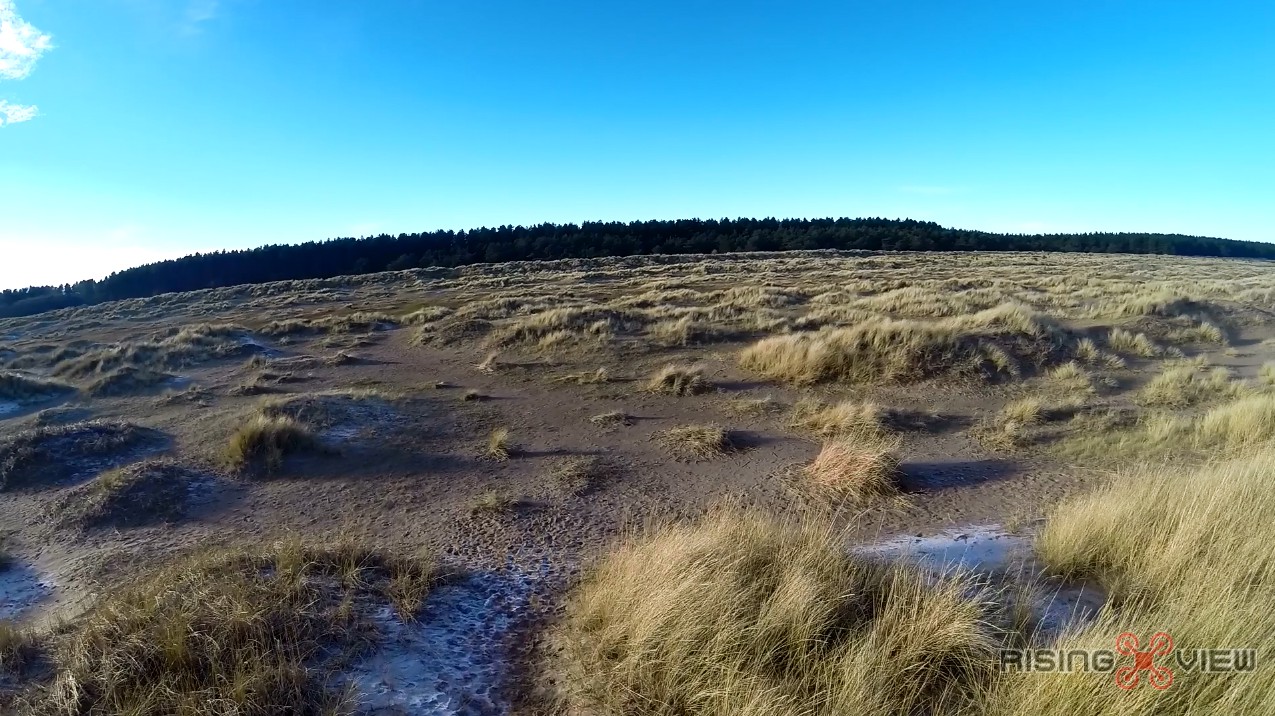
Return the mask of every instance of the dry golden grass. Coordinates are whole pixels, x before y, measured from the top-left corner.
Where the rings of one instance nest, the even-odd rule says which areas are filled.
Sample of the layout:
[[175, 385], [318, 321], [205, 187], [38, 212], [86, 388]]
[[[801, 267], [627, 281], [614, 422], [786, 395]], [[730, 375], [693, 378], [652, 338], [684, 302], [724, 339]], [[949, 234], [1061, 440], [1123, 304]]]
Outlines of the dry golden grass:
[[937, 580], [902, 568], [857, 562], [849, 557], [841, 539], [824, 528], [783, 524], [755, 515], [721, 514], [695, 526], [677, 525], [630, 540], [606, 558], [572, 595], [563, 632], [569, 700], [574, 712], [624, 716], [762, 716], [868, 714], [956, 714], [974, 707], [993, 678], [994, 639], [987, 612], [969, 583], [958, 579]]
[[1203, 361], [1168, 366], [1140, 389], [1137, 399], [1140, 404], [1178, 408], [1239, 397], [1246, 391], [1244, 384], [1233, 380], [1227, 368], [1218, 367], [1206, 371]]
[[317, 438], [308, 426], [287, 415], [258, 413], [249, 417], [230, 438], [223, 455], [224, 461], [229, 468], [239, 471], [259, 470], [265, 474], [271, 474], [280, 470], [286, 457], [293, 454], [323, 449]]
[[413, 619], [440, 574], [431, 561], [407, 558], [348, 544], [319, 549], [285, 543], [262, 555], [241, 551], [219, 552], [188, 559], [145, 575], [105, 595], [94, 611], [53, 637], [51, 656], [55, 678], [30, 687], [18, 712], [24, 716], [47, 714], [122, 714], [144, 716], [298, 713], [302, 714], [345, 714], [353, 705], [334, 678], [348, 658], [371, 645], [376, 635], [368, 616], [378, 603], [392, 603], [402, 619]]
[[821, 496], [840, 502], [855, 504], [865, 504], [874, 500], [899, 494], [899, 461], [898, 451], [901, 443], [897, 437], [874, 434], [842, 436], [824, 443], [820, 452], [812, 462], [803, 469], [808, 487]]
[[1082, 399], [1086, 395], [1095, 392], [1092, 378], [1077, 362], [1072, 361], [1051, 369], [1048, 373], [1049, 380], [1053, 383], [1052, 387], [1065, 393], [1075, 399]]
[[488, 438], [486, 452], [486, 456], [491, 459], [499, 461], [506, 461], [510, 459], [515, 450], [509, 429], [506, 427], [501, 427], [492, 431]]
[[656, 437], [667, 450], [680, 459], [707, 459], [725, 454], [736, 449], [729, 432], [719, 425], [713, 424], [698, 424], [677, 426], [657, 433]]
[[609, 371], [605, 367], [601, 367], [591, 372], [582, 372], [565, 375], [555, 378], [555, 382], [566, 383], [571, 383], [581, 385], [587, 385], [604, 384], [610, 382], [611, 378]]
[[672, 364], [665, 366], [655, 373], [648, 382], [646, 388], [650, 392], [683, 396], [700, 394], [712, 390], [713, 386], [703, 375], [703, 368], [696, 366]]
[[1063, 636], [1055, 646], [1065, 649], [1111, 648], [1115, 635], [1129, 631], [1144, 639], [1161, 630], [1172, 635], [1175, 651], [1221, 648], [1254, 648], [1258, 666], [1252, 673], [1206, 673], [1177, 671], [1171, 688], [1163, 692], [1146, 687], [1112, 696], [1111, 674], [1016, 674], [1002, 682], [987, 709], [990, 714], [1106, 715], [1149, 714], [1266, 713], [1275, 694], [1275, 672], [1262, 666], [1263, 657], [1275, 650], [1275, 561], [1265, 535], [1275, 516], [1275, 491], [1269, 478], [1275, 471], [1275, 453], [1266, 444], [1256, 453], [1231, 461], [1190, 469], [1172, 466], [1137, 468], [1092, 493], [1066, 502], [1053, 513], [1037, 541], [1037, 554], [1053, 571], [1071, 578], [1096, 580], [1109, 591], [1114, 608], [1101, 612], [1095, 622]]
[[507, 513], [512, 510], [515, 503], [514, 498], [505, 491], [497, 489], [490, 489], [482, 492], [475, 496], [470, 504], [470, 515], [491, 515]]
[[1096, 460], [1103, 460], [1186, 455], [1191, 453], [1213, 457], [1238, 453], [1261, 445], [1275, 438], [1275, 394], [1264, 392], [1243, 396], [1212, 408], [1200, 415], [1161, 413], [1145, 416], [1133, 425], [1094, 420], [1060, 445], [1060, 452], [1069, 457]]
[[848, 434], [868, 434], [885, 431], [887, 427], [888, 412], [876, 403], [847, 400], [831, 405], [813, 398], [803, 398], [794, 404], [788, 418], [788, 426], [806, 431], [820, 437], [829, 437]]
[[865, 382], [909, 382], [944, 374], [975, 376], [1017, 376], [1023, 363], [1042, 365], [1063, 348], [1064, 338], [1048, 320], [1019, 305], [1007, 304], [971, 314], [933, 320], [900, 320], [881, 318], [817, 333], [774, 336], [762, 340], [745, 349], [739, 357], [741, 367], [769, 379], [804, 384], [826, 381]]
[[1262, 364], [1259, 369], [1258, 376], [1260, 382], [1266, 386], [1275, 386], [1275, 362], [1268, 362]]
[[1124, 353], [1146, 358], [1158, 357], [1164, 353], [1164, 349], [1143, 333], [1135, 333], [1119, 328], [1112, 328], [1108, 335], [1107, 344], [1110, 349], [1119, 353]]

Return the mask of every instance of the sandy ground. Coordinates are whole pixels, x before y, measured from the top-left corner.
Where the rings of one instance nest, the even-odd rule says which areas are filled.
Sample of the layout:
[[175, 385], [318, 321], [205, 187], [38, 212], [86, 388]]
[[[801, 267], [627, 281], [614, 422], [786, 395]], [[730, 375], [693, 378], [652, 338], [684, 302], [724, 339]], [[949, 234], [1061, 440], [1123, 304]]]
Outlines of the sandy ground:
[[[126, 397], [87, 399], [73, 395], [32, 404], [0, 403], [0, 434], [24, 429], [46, 408], [73, 407], [95, 418], [119, 418], [155, 429], [166, 437], [164, 452], [196, 466], [208, 476], [193, 489], [183, 518], [168, 523], [129, 529], [68, 530], [49, 514], [66, 489], [96, 472], [83, 470], [57, 484], [0, 493], [0, 527], [17, 562], [0, 574], [0, 618], [30, 622], [75, 616], [115, 580], [165, 557], [214, 544], [260, 544], [297, 534], [314, 540], [359, 539], [388, 548], [434, 553], [472, 575], [431, 595], [420, 622], [404, 625], [387, 611], [379, 617], [385, 642], [348, 675], [367, 714], [479, 714], [507, 712], [537, 677], [523, 668], [539, 647], [538, 629], [560, 612], [562, 595], [586, 566], [627, 530], [667, 520], [692, 518], [725, 503], [754, 506], [780, 514], [807, 515], [809, 502], [793, 485], [793, 473], [817, 454], [820, 442], [785, 425], [784, 414], [740, 415], [732, 406], [736, 399], [768, 397], [787, 406], [806, 394], [830, 401], [853, 397], [939, 416], [931, 426], [902, 434], [903, 501], [895, 506], [836, 515], [852, 548], [872, 557], [917, 557], [941, 568], [1026, 569], [1027, 534], [1052, 504], [1103, 479], [1104, 468], [1069, 464], [1041, 445], [1006, 453], [987, 449], [969, 428], [1024, 391], [1024, 383], [990, 384], [938, 380], [903, 386], [822, 386], [805, 389], [760, 381], [738, 370], [734, 357], [747, 340], [690, 348], [633, 351], [624, 347], [566, 356], [514, 351], [502, 353], [491, 373], [475, 368], [486, 352], [472, 345], [418, 346], [406, 327], [357, 336], [356, 361], [337, 366], [324, 361], [340, 348], [323, 337], [284, 340], [253, 334], [253, 346], [283, 366], [300, 365], [275, 396], [233, 395], [253, 373], [240, 358], [188, 366], [176, 382]], [[291, 458], [279, 477], [246, 480], [220, 468], [219, 453], [241, 419], [267, 398], [353, 388], [375, 391], [318, 433], [332, 453]], [[248, 316], [231, 305], [186, 310], [186, 314], [97, 320], [70, 332], [40, 320], [9, 341], [19, 351], [37, 344], [104, 344], [199, 320], [245, 321]], [[739, 451], [704, 461], [675, 460], [653, 438], [657, 432], [679, 424], [716, 422], [731, 430]], [[1252, 377], [1272, 353], [1265, 324], [1237, 327], [1226, 352], [1219, 346], [1197, 350], [1242, 377]], [[703, 366], [715, 389], [705, 395], [678, 397], [647, 393], [642, 383], [659, 365], [687, 360]], [[607, 466], [601, 479], [580, 494], [565, 493], [550, 476], [557, 462], [575, 456], [596, 456]], [[1042, 623], [1052, 628], [1095, 607], [1094, 594], [1055, 592], [1042, 601]], [[1119, 406], [1156, 368], [1135, 363], [1110, 375], [1117, 385], [1099, 398]], [[495, 427], [508, 427], [516, 449], [507, 462], [483, 456], [487, 436]], [[499, 514], [474, 513], [475, 498], [490, 489], [509, 494], [514, 507]], [[579, 386], [555, 378], [605, 366], [611, 382]], [[614, 409], [629, 415], [628, 424], [602, 429], [588, 418]], [[167, 397], [194, 386], [204, 391], [187, 399]], [[468, 390], [478, 390], [486, 400], [461, 400]]]

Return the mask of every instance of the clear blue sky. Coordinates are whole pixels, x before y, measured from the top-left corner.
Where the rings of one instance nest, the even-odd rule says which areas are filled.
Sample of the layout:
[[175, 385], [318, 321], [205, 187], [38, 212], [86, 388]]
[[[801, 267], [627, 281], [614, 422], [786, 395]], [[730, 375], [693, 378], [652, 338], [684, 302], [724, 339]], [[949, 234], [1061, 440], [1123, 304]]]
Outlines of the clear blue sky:
[[0, 127], [0, 288], [94, 277], [136, 263], [203, 250], [366, 234], [550, 221], [747, 216], [873, 216], [921, 218], [959, 227], [1003, 231], [1158, 231], [1275, 240], [1275, 2], [1132, 0], [1024, 2], [812, 2], [392, 0], [0, 0], [0, 100], [11, 121]]

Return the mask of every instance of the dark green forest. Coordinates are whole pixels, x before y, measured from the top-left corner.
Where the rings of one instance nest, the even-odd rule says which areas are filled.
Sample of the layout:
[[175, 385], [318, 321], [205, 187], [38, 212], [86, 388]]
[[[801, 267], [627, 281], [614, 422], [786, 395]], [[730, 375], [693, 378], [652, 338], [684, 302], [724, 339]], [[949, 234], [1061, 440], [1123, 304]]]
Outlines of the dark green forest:
[[0, 317], [28, 315], [59, 308], [183, 291], [284, 280], [307, 279], [433, 266], [451, 267], [475, 263], [639, 255], [820, 249], [987, 251], [1042, 251], [1164, 254], [1275, 259], [1275, 244], [1169, 234], [1121, 233], [1060, 234], [1003, 234], [945, 228], [933, 222], [865, 218], [843, 219], [749, 219], [648, 221], [518, 226], [350, 238], [193, 255], [119, 271], [105, 278], [52, 287], [0, 291]]

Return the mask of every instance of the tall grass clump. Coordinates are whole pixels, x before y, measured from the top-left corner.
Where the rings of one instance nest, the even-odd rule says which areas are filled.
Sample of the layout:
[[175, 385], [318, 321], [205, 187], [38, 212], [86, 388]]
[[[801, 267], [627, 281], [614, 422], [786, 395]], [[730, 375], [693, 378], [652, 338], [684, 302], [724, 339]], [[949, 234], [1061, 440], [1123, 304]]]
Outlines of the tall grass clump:
[[1065, 649], [1114, 648], [1116, 635], [1130, 631], [1145, 643], [1155, 631], [1170, 633], [1176, 651], [1223, 648], [1256, 648], [1257, 668], [1250, 673], [1200, 673], [1177, 669], [1171, 688], [1161, 691], [1145, 685], [1127, 692], [1115, 689], [1111, 674], [1012, 674], [1003, 681], [988, 709], [991, 714], [1121, 715], [1142, 714], [1266, 713], [1275, 697], [1275, 670], [1263, 667], [1263, 659], [1275, 651], [1275, 558], [1265, 534], [1275, 517], [1275, 489], [1269, 477], [1275, 473], [1275, 450], [1264, 445], [1256, 453], [1188, 470], [1179, 466], [1147, 467], [1132, 470], [1092, 493], [1063, 503], [1048, 520], [1035, 545], [1038, 556], [1053, 571], [1069, 578], [1095, 580], [1109, 592], [1112, 608], [1102, 611], [1095, 622], [1062, 637], [1055, 646]]
[[267, 474], [278, 472], [287, 456], [300, 452], [320, 450], [322, 446], [309, 427], [286, 415], [257, 414], [250, 417], [231, 437], [227, 445], [224, 456], [228, 466], [236, 470], [258, 469]]
[[59, 635], [51, 653], [54, 677], [28, 693], [29, 714], [123, 714], [143, 716], [238, 714], [328, 714], [349, 712], [354, 706], [337, 678], [343, 661], [373, 644], [377, 633], [367, 614], [379, 604], [392, 604], [402, 619], [412, 619], [440, 575], [433, 563], [349, 545], [316, 549], [290, 543], [263, 554], [235, 551], [193, 557], [141, 577], [107, 594], [91, 612]]
[[876, 403], [847, 400], [830, 405], [815, 399], [803, 398], [794, 405], [788, 417], [788, 425], [793, 428], [807, 431], [819, 437], [830, 437], [847, 434], [860, 434], [881, 432], [887, 430], [888, 412]]
[[712, 384], [704, 377], [702, 368], [697, 366], [671, 364], [663, 367], [650, 378], [647, 384], [647, 391], [655, 393], [661, 393], [681, 396], [701, 394], [712, 390]]
[[701, 524], [671, 526], [628, 541], [603, 560], [570, 599], [564, 631], [569, 700], [579, 713], [628, 716], [914, 714], [967, 713], [991, 681], [996, 643], [984, 607], [965, 580], [928, 578], [907, 568], [855, 561], [839, 538], [824, 528], [784, 524], [754, 514], [714, 515]]
[[1203, 370], [1203, 366], [1189, 363], [1184, 365], [1169, 366], [1147, 383], [1138, 394], [1138, 401], [1145, 405], [1158, 405], [1179, 408], [1207, 402], [1237, 397], [1244, 392], [1243, 384], [1233, 380], [1228, 370], [1221, 366], [1208, 371]]
[[898, 453], [901, 443], [897, 437], [878, 434], [862, 434], [854, 436], [842, 436], [824, 443], [820, 452], [803, 471], [811, 489], [819, 495], [839, 502], [863, 504], [875, 499], [892, 496], [899, 493], [898, 481], [900, 460]]
[[861, 382], [881, 381], [910, 382], [944, 374], [991, 377], [1019, 375], [1023, 364], [1043, 365], [1066, 344], [1061, 332], [1042, 317], [1019, 305], [1006, 304], [977, 313], [933, 320], [870, 319], [847, 328], [767, 337], [743, 350], [739, 357], [741, 367], [769, 379], [804, 384], [828, 381]]

